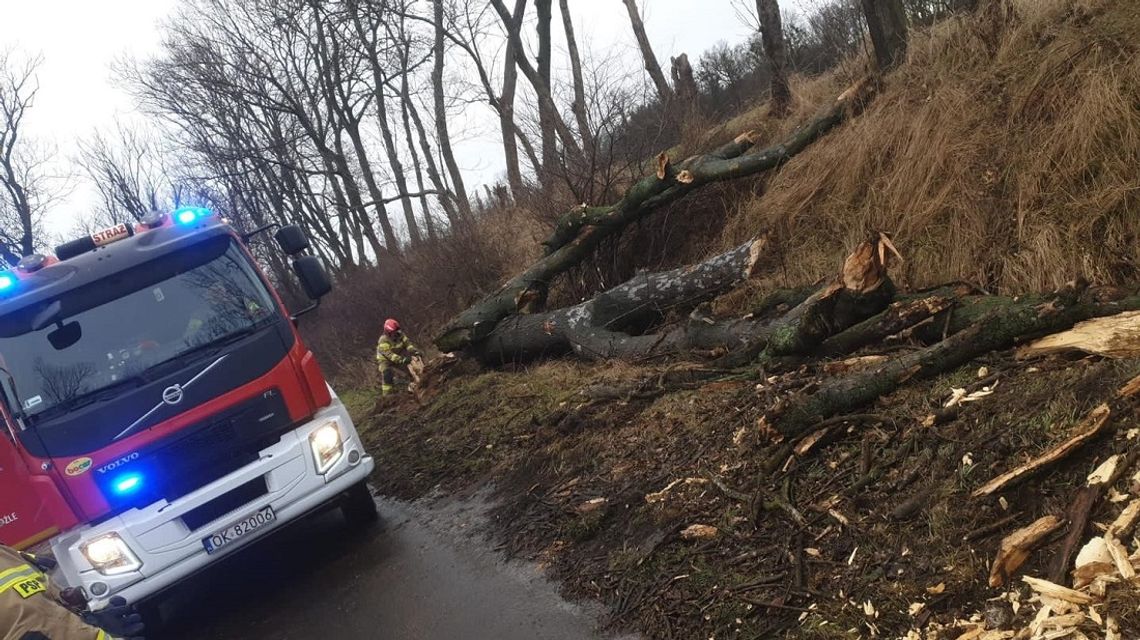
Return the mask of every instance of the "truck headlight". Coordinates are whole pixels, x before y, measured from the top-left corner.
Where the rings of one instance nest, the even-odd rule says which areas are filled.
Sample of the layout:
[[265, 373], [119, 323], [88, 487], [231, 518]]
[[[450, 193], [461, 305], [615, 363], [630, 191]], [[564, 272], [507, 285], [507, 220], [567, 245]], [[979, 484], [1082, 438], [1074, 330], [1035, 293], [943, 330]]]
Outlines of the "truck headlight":
[[141, 566], [141, 562], [117, 533], [109, 533], [82, 544], [80, 548], [81, 552], [96, 570], [103, 575], [117, 575], [138, 570]]
[[318, 428], [311, 433], [309, 440], [318, 474], [324, 474], [339, 460], [343, 453], [343, 443], [337, 423], [333, 421]]

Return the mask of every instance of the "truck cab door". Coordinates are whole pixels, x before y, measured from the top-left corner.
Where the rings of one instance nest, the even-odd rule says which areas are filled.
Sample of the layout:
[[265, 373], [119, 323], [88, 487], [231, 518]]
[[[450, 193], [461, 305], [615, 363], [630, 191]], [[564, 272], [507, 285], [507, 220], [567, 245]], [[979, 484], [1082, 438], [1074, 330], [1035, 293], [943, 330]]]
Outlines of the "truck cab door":
[[0, 427], [0, 543], [20, 549], [24, 549], [49, 538], [59, 532], [74, 525], [78, 522], [49, 475], [41, 473], [33, 474], [7, 430]]

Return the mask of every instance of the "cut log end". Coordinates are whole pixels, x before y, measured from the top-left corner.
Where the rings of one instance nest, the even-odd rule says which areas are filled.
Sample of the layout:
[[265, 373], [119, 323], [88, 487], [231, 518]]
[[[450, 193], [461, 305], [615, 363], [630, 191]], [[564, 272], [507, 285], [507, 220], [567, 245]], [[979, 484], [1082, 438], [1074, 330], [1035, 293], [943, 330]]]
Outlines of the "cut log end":
[[662, 151], [656, 158], [656, 175], [659, 180], [665, 180], [669, 174], [670, 164], [670, 160], [668, 154]]
[[749, 256], [743, 272], [743, 278], [747, 280], [751, 278], [763, 255], [767, 244], [767, 235], [759, 237], [752, 242], [749, 251]]
[[694, 182], [695, 178], [694, 174], [690, 171], [686, 169], [686, 170], [679, 171], [675, 178], [676, 182], [683, 184], [690, 184]]

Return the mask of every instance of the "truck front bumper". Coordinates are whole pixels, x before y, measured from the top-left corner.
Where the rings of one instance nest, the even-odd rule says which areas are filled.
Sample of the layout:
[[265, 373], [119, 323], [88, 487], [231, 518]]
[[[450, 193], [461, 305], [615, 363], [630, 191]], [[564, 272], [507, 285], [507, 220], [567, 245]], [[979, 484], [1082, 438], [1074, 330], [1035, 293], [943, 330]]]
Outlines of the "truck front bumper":
[[[120, 596], [132, 603], [153, 596], [256, 540], [340, 497], [355, 484], [365, 481], [375, 464], [367, 454], [343, 405], [334, 397], [333, 404], [319, 412], [311, 421], [283, 435], [277, 443], [261, 451], [257, 461], [171, 502], [160, 501], [143, 508], [130, 510], [97, 525], [79, 528], [56, 537], [51, 545], [59, 565], [55, 578], [68, 586], [84, 588], [92, 609], [104, 608], [112, 596]], [[111, 533], [117, 534], [138, 559], [138, 569], [108, 576], [95, 569], [82, 552], [83, 544]], [[192, 530], [182, 516], [262, 478], [267, 492]], [[309, 437], [316, 430], [331, 423], [337, 424], [343, 446], [341, 455], [323, 474], [318, 472]], [[236, 524], [270, 506], [274, 514], [273, 522], [246, 534], [209, 554], [203, 540], [218, 531]]]

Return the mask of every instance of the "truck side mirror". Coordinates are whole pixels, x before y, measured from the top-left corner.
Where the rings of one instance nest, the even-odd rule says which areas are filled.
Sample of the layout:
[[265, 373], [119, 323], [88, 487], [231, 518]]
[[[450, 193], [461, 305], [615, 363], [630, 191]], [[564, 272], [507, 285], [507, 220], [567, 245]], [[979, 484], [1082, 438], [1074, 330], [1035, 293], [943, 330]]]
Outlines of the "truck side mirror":
[[279, 247], [288, 255], [293, 256], [308, 250], [310, 247], [309, 239], [299, 225], [287, 225], [282, 227], [275, 232], [274, 237]]
[[310, 299], [317, 300], [329, 293], [332, 289], [332, 283], [318, 258], [314, 256], [303, 256], [293, 261], [292, 267], [300, 282], [302, 289]]

